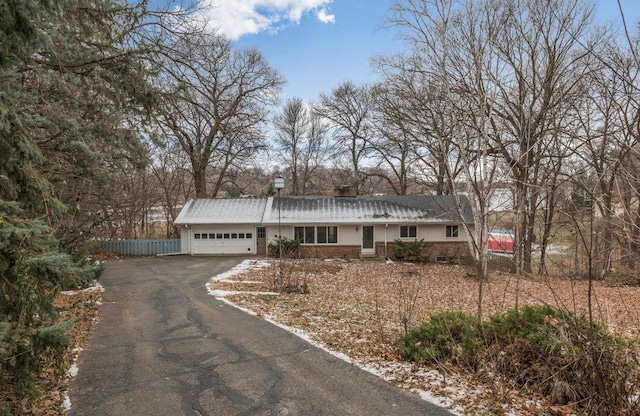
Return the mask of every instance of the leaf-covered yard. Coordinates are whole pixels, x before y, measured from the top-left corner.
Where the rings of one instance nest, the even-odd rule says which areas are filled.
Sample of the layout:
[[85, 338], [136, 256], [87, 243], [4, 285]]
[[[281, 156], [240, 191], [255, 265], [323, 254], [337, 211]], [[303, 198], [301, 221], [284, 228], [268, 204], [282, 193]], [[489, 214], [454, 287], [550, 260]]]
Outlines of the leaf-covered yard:
[[[361, 262], [285, 261], [282, 269], [285, 284], [308, 287], [308, 294], [291, 293], [276, 295], [260, 294], [272, 290], [281, 270], [276, 262], [259, 262], [257, 267], [247, 267], [247, 262], [235, 273], [213, 278], [208, 287], [213, 295], [223, 296], [233, 303], [280, 324], [305, 333], [314, 342], [332, 351], [346, 355], [355, 364], [365, 367], [398, 385], [437, 401], [461, 414], [536, 414], [543, 410], [553, 414], [570, 414], [572, 409], [554, 406], [493, 377], [480, 377], [443, 367], [417, 367], [399, 359], [396, 348], [400, 336], [433, 313], [451, 311], [477, 312], [478, 284], [471, 269], [457, 265]], [[519, 305], [544, 303], [580, 314], [587, 314], [587, 282], [560, 278], [520, 277], [496, 271], [484, 285], [483, 317], [500, 313]], [[593, 318], [614, 333], [629, 338], [638, 337], [640, 329], [640, 289], [636, 287], [611, 287], [596, 281], [593, 292]]]

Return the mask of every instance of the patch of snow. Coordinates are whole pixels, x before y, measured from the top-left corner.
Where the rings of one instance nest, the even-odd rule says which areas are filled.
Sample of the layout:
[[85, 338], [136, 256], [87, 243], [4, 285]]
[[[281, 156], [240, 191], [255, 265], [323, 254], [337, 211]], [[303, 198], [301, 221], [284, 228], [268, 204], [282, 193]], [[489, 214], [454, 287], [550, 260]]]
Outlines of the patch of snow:
[[213, 281], [226, 281], [230, 278], [234, 276], [242, 273], [248, 270], [252, 270], [264, 268], [269, 267], [272, 263], [266, 260], [261, 260], [245, 259], [239, 264], [234, 267], [228, 271], [212, 277]]
[[451, 408], [453, 401], [447, 397], [437, 396], [428, 391], [419, 389], [413, 390], [418, 394], [421, 399], [437, 405], [446, 409], [453, 414], [461, 416], [465, 414], [464, 409], [460, 407]]
[[234, 303], [223, 297], [222, 296], [219, 300], [239, 310], [254, 316], [257, 316], [257, 314], [253, 311], [242, 307]]
[[549, 245], [546, 249], [546, 254], [563, 254], [567, 252], [569, 248], [569, 246], [563, 245]]
[[74, 362], [68, 370], [67, 372], [67, 376], [69, 377], [73, 377], [77, 376], [79, 369], [75, 362]]
[[208, 294], [212, 296], [222, 298], [228, 296], [241, 294], [254, 295], [259, 295], [276, 296], [280, 293], [274, 292], [269, 292], [247, 291], [239, 291], [217, 290], [212, 290], [207, 283]]
[[[211, 280], [217, 282], [236, 283], [249, 284], [253, 283], [256, 284], [262, 282], [256, 281], [238, 281], [229, 279], [232, 277], [240, 274], [248, 270], [255, 270], [265, 268], [271, 266], [271, 262], [264, 260], [259, 260], [245, 259], [239, 264], [228, 271], [212, 277]], [[236, 291], [216, 290], [212, 289], [211, 283], [207, 283], [206, 285], [209, 295], [220, 298], [227, 296], [239, 294], [262, 295], [274, 296], [279, 294], [278, 293], [272, 292], [258, 292]]]
[[88, 293], [97, 291], [104, 292], [104, 288], [100, 283], [96, 282], [95, 282], [90, 286], [88, 287], [83, 289], [64, 291], [60, 292], [60, 294], [69, 296], [78, 293], [84, 292]]
[[[67, 379], [69, 379], [77, 376], [79, 369], [77, 362], [80, 352], [84, 350], [80, 347], [75, 347], [73, 350], [74, 354], [73, 361], [70, 367], [67, 371], [66, 375]], [[71, 408], [71, 402], [70, 397], [66, 389], [63, 394], [63, 408], [68, 412]]]
[[62, 404], [65, 411], [70, 411], [71, 409], [71, 401], [67, 391], [64, 392], [63, 404]]

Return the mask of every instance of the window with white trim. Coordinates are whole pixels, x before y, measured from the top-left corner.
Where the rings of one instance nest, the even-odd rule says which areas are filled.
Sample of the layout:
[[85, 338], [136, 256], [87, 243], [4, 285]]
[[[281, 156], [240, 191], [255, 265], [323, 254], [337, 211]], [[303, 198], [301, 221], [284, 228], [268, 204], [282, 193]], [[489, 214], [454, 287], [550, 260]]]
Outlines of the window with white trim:
[[445, 234], [446, 238], [458, 238], [459, 236], [459, 226], [457, 225], [447, 225], [446, 227]]
[[417, 236], [417, 226], [400, 226], [400, 238], [416, 238]]
[[317, 227], [294, 227], [294, 239], [303, 244], [338, 244], [338, 226], [319, 226]]

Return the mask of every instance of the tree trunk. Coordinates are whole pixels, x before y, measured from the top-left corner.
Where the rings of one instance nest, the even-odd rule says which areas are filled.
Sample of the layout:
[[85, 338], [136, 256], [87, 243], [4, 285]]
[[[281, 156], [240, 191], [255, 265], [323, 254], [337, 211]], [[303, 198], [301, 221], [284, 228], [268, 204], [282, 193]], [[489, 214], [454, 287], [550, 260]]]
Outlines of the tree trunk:
[[206, 181], [206, 167], [201, 167], [194, 163], [193, 164], [193, 174], [196, 198], [207, 198]]

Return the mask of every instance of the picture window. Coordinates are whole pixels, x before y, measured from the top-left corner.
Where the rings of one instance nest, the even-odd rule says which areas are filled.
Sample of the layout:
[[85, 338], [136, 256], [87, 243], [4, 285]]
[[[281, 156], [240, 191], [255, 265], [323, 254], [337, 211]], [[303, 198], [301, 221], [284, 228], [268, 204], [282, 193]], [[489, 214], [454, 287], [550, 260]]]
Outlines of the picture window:
[[338, 240], [338, 226], [320, 226], [318, 227], [294, 227], [294, 239], [304, 244], [337, 244]]

